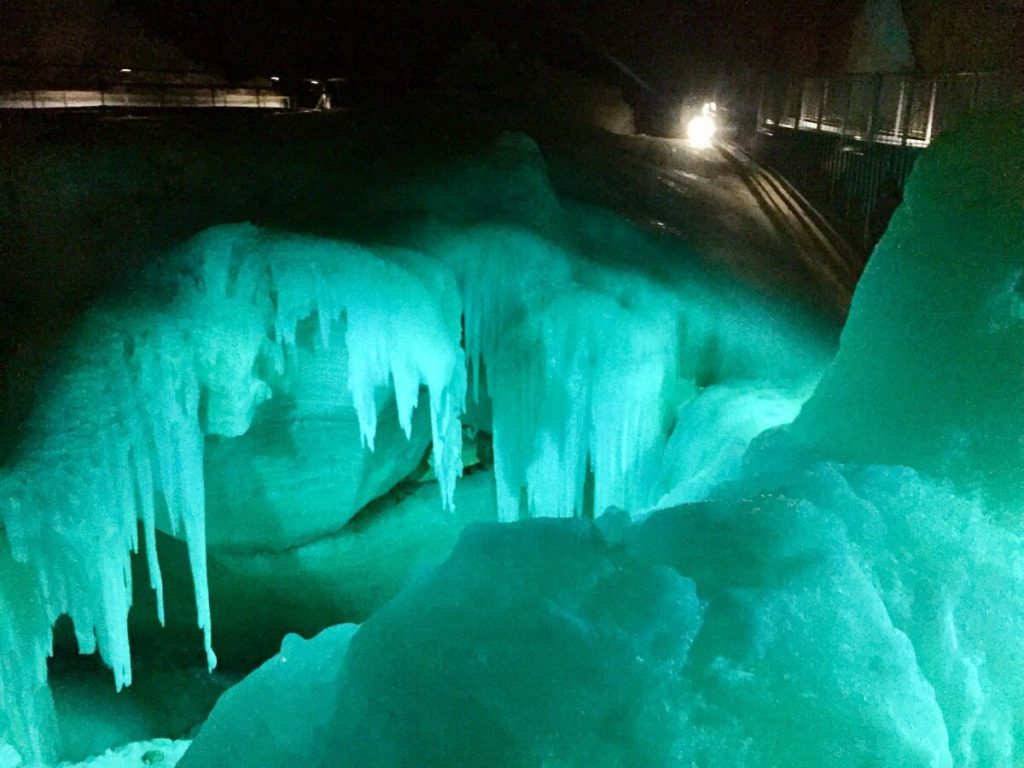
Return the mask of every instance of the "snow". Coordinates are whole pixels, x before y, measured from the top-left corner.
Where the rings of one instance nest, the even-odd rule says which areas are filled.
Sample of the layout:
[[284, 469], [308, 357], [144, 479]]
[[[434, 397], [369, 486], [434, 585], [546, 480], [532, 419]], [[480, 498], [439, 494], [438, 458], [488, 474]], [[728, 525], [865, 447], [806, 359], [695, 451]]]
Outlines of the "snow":
[[124, 745], [115, 749], [111, 749], [100, 755], [78, 762], [65, 762], [60, 764], [60, 768], [137, 768], [141, 766], [158, 766], [162, 768], [174, 768], [178, 763], [191, 743], [189, 740], [153, 739]]

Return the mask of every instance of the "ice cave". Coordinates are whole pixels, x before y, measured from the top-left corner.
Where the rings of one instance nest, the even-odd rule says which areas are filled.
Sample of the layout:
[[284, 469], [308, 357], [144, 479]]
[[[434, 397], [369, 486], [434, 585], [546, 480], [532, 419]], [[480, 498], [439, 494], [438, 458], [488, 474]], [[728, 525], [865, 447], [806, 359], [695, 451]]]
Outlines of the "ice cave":
[[[651, 226], [571, 189], [531, 138], [515, 131], [396, 170], [372, 153], [374, 137], [353, 148], [242, 134], [235, 145], [163, 143], [39, 151], [10, 172], [0, 230], [26, 210], [47, 211], [46, 227], [20, 226], [20, 246], [43, 254], [100, 252], [117, 273], [60, 334], [26, 345], [6, 374], [28, 394], [8, 398], [0, 484], [0, 766], [222, 766], [772, 768], [1019, 768], [1024, 762], [1024, 542], [1018, 506], [1024, 492], [1024, 123], [1018, 113], [989, 113], [946, 133], [917, 161], [901, 204], [857, 285], [840, 335], [840, 313], [764, 281], [757, 244], [727, 215]], [[259, 154], [261, 174], [241, 173], [241, 158]], [[743, 270], [719, 256], [747, 246]]]

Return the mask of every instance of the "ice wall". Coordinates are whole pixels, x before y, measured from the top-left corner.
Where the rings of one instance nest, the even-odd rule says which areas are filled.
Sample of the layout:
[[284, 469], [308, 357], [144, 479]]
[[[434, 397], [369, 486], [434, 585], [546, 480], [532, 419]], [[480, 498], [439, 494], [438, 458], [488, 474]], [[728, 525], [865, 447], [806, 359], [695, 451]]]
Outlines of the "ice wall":
[[[131, 600], [129, 552], [138, 550], [136, 522], [141, 520], [151, 579], [162, 620], [161, 583], [154, 542], [157, 525], [188, 540], [200, 626], [205, 632], [209, 664], [213, 664], [205, 569], [203, 435], [240, 435], [248, 429], [255, 408], [272, 394], [266, 379], [281, 371], [300, 319], [318, 317], [323, 344], [330, 344], [333, 324], [343, 319], [343, 336], [333, 342], [346, 344], [351, 360], [348, 383], [365, 441], [372, 446], [376, 424], [376, 391], [383, 386], [394, 387], [400, 423], [408, 430], [421, 386], [428, 392], [435, 445], [434, 464], [444, 502], [450, 504], [461, 465], [461, 415], [465, 380], [457, 307], [438, 304], [456, 293], [452, 286], [429, 292], [416, 275], [412, 256], [385, 262], [359, 246], [267, 235], [242, 225], [201, 235], [153, 273], [133, 299], [94, 309], [65, 347], [40, 404], [25, 428], [26, 436], [2, 480], [4, 502], [2, 516], [14, 561], [30, 565], [38, 596], [19, 598], [46, 615], [32, 633], [7, 632], [5, 655], [45, 646], [37, 630], [65, 612], [71, 616], [82, 653], [97, 651], [114, 670], [117, 687], [132, 682], [126, 616]], [[39, 655], [34, 662], [4, 665], [5, 711], [20, 712], [18, 697], [38, 688], [46, 672]], [[47, 723], [46, 711], [25, 716], [37, 725]], [[42, 750], [40, 733], [31, 733], [33, 749]]]

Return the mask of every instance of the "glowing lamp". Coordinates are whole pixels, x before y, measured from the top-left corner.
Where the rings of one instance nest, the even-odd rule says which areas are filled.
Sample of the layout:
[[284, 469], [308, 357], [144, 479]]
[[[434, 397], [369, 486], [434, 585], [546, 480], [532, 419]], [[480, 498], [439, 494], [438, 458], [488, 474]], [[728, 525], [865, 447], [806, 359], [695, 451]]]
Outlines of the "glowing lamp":
[[711, 147], [717, 130], [717, 126], [714, 116], [716, 106], [714, 102], [705, 103], [700, 114], [690, 119], [687, 125], [687, 138], [690, 145], [698, 149], [706, 149]]

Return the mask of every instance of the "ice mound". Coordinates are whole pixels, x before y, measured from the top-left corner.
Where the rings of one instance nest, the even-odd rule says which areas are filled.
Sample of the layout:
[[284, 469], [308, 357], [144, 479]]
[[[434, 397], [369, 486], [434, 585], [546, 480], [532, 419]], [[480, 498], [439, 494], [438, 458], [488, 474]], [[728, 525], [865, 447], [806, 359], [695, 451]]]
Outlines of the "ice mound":
[[320, 744], [330, 738], [333, 722], [337, 674], [358, 625], [333, 626], [308, 641], [294, 634], [285, 637], [279, 653], [222, 696], [217, 706], [224, 716], [209, 721], [205, 728], [210, 758], [220, 765], [264, 762], [281, 765], [314, 760]]
[[1024, 376], [1024, 212], [1020, 192], [1024, 184], [1024, 122], [1019, 113], [977, 115], [963, 130], [946, 134], [920, 159], [908, 183], [903, 204], [896, 213], [862, 276], [837, 356], [813, 398], [805, 408], [793, 432], [803, 440], [847, 461], [904, 464], [953, 479], [967, 488], [983, 488], [992, 498], [1016, 510], [1023, 495], [1021, 437], [1024, 433]]
[[[447, 563], [381, 609], [357, 631], [343, 660], [340, 648], [323, 653], [313, 674], [291, 664], [293, 647], [234, 689], [215, 709], [181, 764], [189, 768], [222, 765], [229, 755], [252, 766], [316, 765], [433, 766], [635, 765], [656, 766], [1012, 766], [1019, 757], [1021, 633], [1024, 628], [1024, 541], [988, 521], [979, 505], [906, 469], [817, 464], [789, 479], [786, 488], [750, 498], [669, 508], [633, 525], [621, 511], [590, 521], [539, 520], [468, 528]], [[306, 715], [307, 705], [266, 709], [274, 690], [301, 698], [304, 691], [318, 691], [316, 716]], [[265, 739], [251, 739], [250, 724], [263, 716], [273, 723]]]
[[[216, 709], [181, 766], [221, 765], [228, 755], [252, 765], [282, 765], [298, 758], [312, 765], [572, 765], [621, 765], [635, 754], [660, 755], [671, 749], [687, 684], [679, 675], [702, 619], [693, 583], [666, 568], [640, 564], [606, 543], [592, 523], [576, 519], [468, 528], [450, 559], [426, 579], [378, 612], [358, 630], [345, 657], [309, 676], [291, 668], [289, 648], [240, 685]], [[271, 690], [305, 691], [311, 685], [321, 687], [317, 713], [308, 729], [293, 708], [274, 711], [267, 746], [251, 739], [245, 725]], [[273, 670], [281, 676], [272, 689], [264, 687]], [[323, 634], [307, 644], [330, 642]]]

